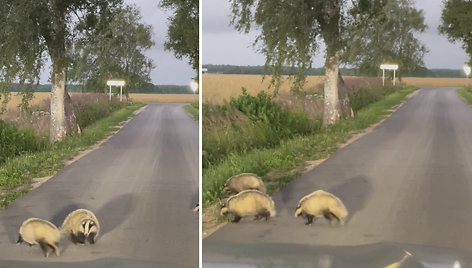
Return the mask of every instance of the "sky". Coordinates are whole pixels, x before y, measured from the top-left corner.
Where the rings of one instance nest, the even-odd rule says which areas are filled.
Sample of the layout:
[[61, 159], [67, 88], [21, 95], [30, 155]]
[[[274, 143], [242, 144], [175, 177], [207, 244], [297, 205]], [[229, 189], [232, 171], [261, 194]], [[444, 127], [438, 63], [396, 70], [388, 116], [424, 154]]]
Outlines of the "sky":
[[[264, 65], [265, 60], [263, 54], [258, 54], [252, 46], [253, 41], [258, 33], [257, 29], [252, 31], [248, 34], [242, 34], [236, 31], [229, 25], [231, 12], [229, 0], [203, 0], [202, 32], [203, 52], [203, 64], [257, 65]], [[424, 61], [427, 68], [436, 68], [461, 69], [468, 59], [467, 55], [459, 44], [450, 44], [446, 37], [438, 34], [437, 28], [440, 23], [442, 4], [442, 0], [416, 0], [415, 4], [418, 9], [422, 9], [428, 29], [423, 33], [416, 36], [425, 44], [429, 51], [425, 56]], [[324, 62], [324, 53], [320, 52], [314, 59], [313, 66], [318, 67], [322, 66]]]
[[[189, 64], [187, 60], [179, 60], [175, 58], [172, 52], [166, 51], [164, 49], [164, 43], [166, 39], [168, 24], [167, 16], [171, 15], [171, 11], [164, 10], [158, 7], [159, 0], [125, 0], [125, 3], [130, 4], [135, 4], [141, 12], [142, 18], [141, 22], [153, 26], [153, 39], [156, 45], [145, 53], [149, 58], [153, 59], [155, 67], [151, 72], [150, 76], [153, 83], [161, 85], [165, 84], [180, 85], [188, 85], [190, 80], [195, 76], [195, 72]], [[50, 62], [48, 62], [42, 72], [40, 79], [40, 83], [44, 84], [48, 82], [50, 74]]]

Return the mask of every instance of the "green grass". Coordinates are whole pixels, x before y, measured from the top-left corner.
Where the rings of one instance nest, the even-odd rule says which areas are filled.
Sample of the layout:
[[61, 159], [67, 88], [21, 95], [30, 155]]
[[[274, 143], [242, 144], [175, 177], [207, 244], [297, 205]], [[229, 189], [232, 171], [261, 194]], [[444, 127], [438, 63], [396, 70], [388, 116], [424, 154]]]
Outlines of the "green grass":
[[[285, 141], [281, 141], [280, 146], [273, 148], [265, 148], [257, 149], [244, 153], [232, 153], [219, 164], [210, 166], [203, 170], [202, 191], [203, 205], [205, 206], [216, 202], [220, 197], [221, 191], [227, 178], [237, 174], [246, 172], [259, 174], [268, 186], [269, 193], [272, 193], [285, 185], [300, 175], [287, 172], [299, 166], [308, 160], [313, 160], [322, 159], [327, 157], [338, 149], [338, 145], [348, 140], [354, 133], [358, 132], [383, 119], [391, 112], [387, 111], [402, 102], [408, 94], [413, 92], [418, 88], [412, 87], [405, 87], [386, 96], [382, 99], [363, 108], [358, 111], [355, 117], [340, 121], [338, 124], [327, 128], [322, 128], [318, 133], [300, 137], [296, 137]], [[267, 176], [269, 172], [279, 174], [279, 176]]]
[[9, 157], [16, 156], [22, 154], [26, 152], [34, 152], [43, 150], [49, 146], [45, 138], [38, 138], [32, 130], [28, 129], [19, 129], [13, 125], [6, 122], [0, 120], [0, 165], [6, 161]]
[[17, 190], [19, 187], [30, 183], [32, 178], [49, 176], [53, 175], [59, 170], [64, 167], [66, 161], [71, 159], [75, 156], [82, 150], [109, 136], [115, 130], [117, 125], [131, 117], [136, 110], [144, 106], [142, 103], [135, 103], [115, 111], [111, 115], [96, 122], [83, 129], [82, 135], [76, 135], [67, 137], [64, 141], [50, 146], [43, 151], [26, 153], [16, 157], [7, 159], [0, 167], [0, 187], [2, 194], [1, 206], [5, 206], [17, 198], [24, 194], [23, 190]]
[[195, 121], [198, 121], [199, 119], [199, 104], [197, 103], [192, 103], [185, 106], [184, 107], [185, 111], [194, 118]]
[[462, 88], [458, 90], [457, 91], [457, 92], [460, 96], [466, 100], [466, 102], [472, 105], [472, 87], [464, 87], [466, 88]]

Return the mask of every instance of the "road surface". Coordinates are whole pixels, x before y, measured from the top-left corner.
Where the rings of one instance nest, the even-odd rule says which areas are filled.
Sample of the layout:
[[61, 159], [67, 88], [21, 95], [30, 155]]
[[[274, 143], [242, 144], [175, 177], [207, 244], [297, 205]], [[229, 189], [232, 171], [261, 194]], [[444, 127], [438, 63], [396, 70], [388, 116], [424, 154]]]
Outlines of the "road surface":
[[[100, 260], [101, 267], [119, 267], [119, 263], [127, 267], [156, 267], [160, 264], [165, 267], [198, 267], [198, 214], [192, 211], [194, 205], [198, 200], [198, 124], [191, 119], [182, 108], [184, 104], [149, 104], [146, 108], [126, 125], [108, 141], [92, 152], [62, 170], [47, 182], [16, 201], [0, 213], [0, 260], [11, 262], [0, 262], [0, 267], [13, 266], [17, 260], [30, 261], [34, 263], [47, 261], [49, 266], [53, 262], [71, 262]], [[15, 245], [21, 222], [30, 217], [37, 217], [51, 221], [59, 226], [67, 214], [77, 208], [86, 208], [94, 211], [101, 224], [101, 230], [95, 245], [74, 245], [64, 238], [59, 245], [63, 254], [59, 257], [52, 256], [46, 261], [39, 246]]]
[[[383, 243], [395, 243], [440, 248], [472, 252], [472, 108], [465, 103], [452, 88], [424, 88], [370, 133], [335, 153], [327, 160], [288, 185], [273, 196], [278, 215], [267, 222], [254, 222], [249, 217], [238, 223], [230, 223], [203, 241], [203, 259], [204, 263], [242, 261], [252, 262], [260, 255], [277, 257], [270, 249], [288, 250], [293, 246], [307, 246], [332, 248]], [[326, 220], [320, 219], [310, 226], [305, 226], [303, 218], [294, 218], [293, 214], [300, 198], [316, 189], [323, 189], [333, 193], [343, 200], [350, 214], [344, 227], [331, 227]]]

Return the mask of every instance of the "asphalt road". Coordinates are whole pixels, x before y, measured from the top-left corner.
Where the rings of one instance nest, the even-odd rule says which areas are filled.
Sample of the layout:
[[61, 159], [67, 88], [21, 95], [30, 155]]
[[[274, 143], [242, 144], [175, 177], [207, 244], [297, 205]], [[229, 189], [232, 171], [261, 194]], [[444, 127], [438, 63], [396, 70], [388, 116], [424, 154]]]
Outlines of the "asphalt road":
[[[280, 253], [296, 245], [332, 248], [384, 243], [394, 243], [457, 250], [472, 253], [472, 110], [457, 94], [453, 88], [424, 88], [370, 133], [335, 153], [327, 160], [288, 185], [273, 196], [278, 214], [268, 222], [254, 222], [250, 216], [239, 223], [230, 223], [203, 241], [203, 259], [204, 263], [242, 261], [253, 262], [258, 255], [275, 258], [278, 253], [270, 252], [274, 248], [281, 248]], [[344, 227], [331, 227], [326, 220], [320, 219], [310, 226], [305, 226], [303, 218], [294, 218], [293, 214], [300, 198], [316, 189], [324, 189], [342, 198], [350, 214]]]
[[[10, 267], [14, 264], [21, 265], [17, 260], [27, 261], [31, 264], [42, 262], [67, 262], [90, 261], [84, 267], [90, 267], [95, 259], [103, 267], [128, 267], [198, 267], [198, 214], [192, 211], [194, 204], [198, 202], [198, 124], [189, 117], [182, 108], [184, 104], [149, 104], [146, 108], [126, 125], [108, 141], [92, 152], [62, 170], [58, 174], [42, 185], [16, 201], [0, 213], [0, 260], [10, 262], [0, 262], [0, 267]], [[65, 238], [59, 243], [62, 253], [60, 257], [52, 255], [49, 259], [45, 259], [39, 246], [15, 245], [19, 227], [24, 220], [30, 217], [37, 217], [51, 221], [59, 226], [67, 214], [77, 208], [86, 208], [94, 211], [101, 224], [101, 230], [95, 245], [74, 245]]]

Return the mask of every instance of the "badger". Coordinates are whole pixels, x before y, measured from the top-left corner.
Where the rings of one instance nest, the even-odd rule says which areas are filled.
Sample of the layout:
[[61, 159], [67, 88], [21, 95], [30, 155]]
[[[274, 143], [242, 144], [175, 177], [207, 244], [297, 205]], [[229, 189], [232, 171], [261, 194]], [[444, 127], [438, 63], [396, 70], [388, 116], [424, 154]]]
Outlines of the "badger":
[[34, 245], [39, 244], [41, 248], [44, 253], [46, 258], [50, 255], [49, 249], [53, 249], [57, 257], [61, 254], [58, 246], [61, 235], [60, 230], [52, 223], [48, 221], [37, 218], [30, 218], [23, 222], [19, 230], [19, 235], [17, 243], [27, 242], [30, 246]]
[[251, 189], [254, 190], [259, 190], [259, 191], [264, 193], [266, 192], [266, 188], [263, 182], [260, 177], [259, 178], [256, 174], [248, 173], [243, 173], [238, 175], [237, 175], [230, 178], [226, 181], [223, 191], [226, 191], [234, 193], [238, 193], [242, 191]]
[[337, 220], [340, 225], [344, 225], [344, 220], [347, 216], [348, 212], [343, 203], [339, 198], [332, 194], [328, 192], [321, 190], [317, 190], [305, 196], [300, 200], [297, 208], [294, 217], [303, 216], [307, 218], [306, 226], [312, 224], [315, 218], [323, 216], [329, 220], [331, 225], [333, 224], [333, 218], [337, 219]]
[[85, 244], [87, 239], [91, 245], [95, 243], [95, 239], [98, 235], [100, 230], [100, 226], [98, 221], [94, 213], [88, 210], [84, 209], [77, 209], [69, 214], [65, 219], [61, 227], [61, 232], [64, 234], [70, 234], [70, 240], [75, 244]]
[[266, 194], [256, 190], [246, 190], [230, 197], [227, 201], [225, 206], [221, 210], [220, 215], [225, 215], [231, 213], [234, 217], [233, 222], [239, 222], [242, 217], [246, 216], [255, 215], [254, 221], [263, 218], [267, 221], [271, 216], [275, 216], [276, 214], [274, 203], [271, 197]]

